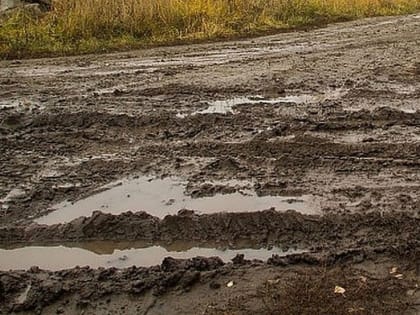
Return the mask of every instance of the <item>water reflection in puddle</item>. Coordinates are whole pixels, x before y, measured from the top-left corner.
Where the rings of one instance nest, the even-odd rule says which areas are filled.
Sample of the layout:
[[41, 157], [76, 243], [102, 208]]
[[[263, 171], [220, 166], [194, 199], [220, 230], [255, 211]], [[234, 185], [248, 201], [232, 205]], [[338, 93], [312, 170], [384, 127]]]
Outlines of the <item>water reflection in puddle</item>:
[[[346, 92], [345, 90], [341, 89], [334, 90], [328, 91], [322, 94], [313, 95], [313, 94], [290, 95], [271, 99], [260, 96], [236, 97], [231, 99], [214, 101], [208, 103], [209, 105], [207, 109], [202, 110], [193, 112], [192, 115], [201, 114], [214, 114], [218, 113], [221, 114], [234, 113], [234, 107], [240, 105], [251, 104], [279, 104], [283, 103], [306, 104], [317, 103], [329, 100], [337, 99], [343, 96]], [[183, 118], [187, 115], [179, 113], [176, 116], [179, 118]]]
[[21, 111], [28, 111], [39, 110], [44, 109], [44, 106], [37, 102], [27, 99], [20, 99], [18, 100], [1, 100], [0, 103], [0, 110], [12, 110], [10, 109]]
[[24, 196], [25, 195], [25, 191], [24, 190], [19, 188], [14, 188], [16, 189], [13, 189], [7, 194], [5, 198], [1, 199], [0, 200], [1, 208], [2, 210], [6, 210], [9, 209], [9, 204], [15, 200], [20, 198]]
[[[175, 214], [182, 209], [188, 209], [195, 210], [199, 213], [212, 213], [224, 211], [229, 212], [242, 212], [264, 210], [272, 207], [279, 211], [294, 210], [307, 214], [318, 214], [320, 210], [320, 203], [313, 195], [304, 195], [299, 197], [271, 196], [258, 197], [253, 190], [243, 189], [237, 192], [228, 194], [219, 194], [211, 197], [193, 198], [184, 194], [186, 183], [173, 178], [155, 179], [148, 177], [140, 177], [133, 179], [129, 179], [103, 187], [103, 191], [74, 203], [64, 202], [53, 207], [54, 211], [35, 221], [40, 224], [54, 224], [70, 221], [81, 216], [90, 216], [94, 211], [99, 210], [105, 213], [120, 214], [127, 211], [145, 211], [151, 214], [162, 218], [169, 214]], [[238, 181], [233, 183], [238, 185]]]
[[266, 99], [262, 97], [239, 97], [231, 99], [210, 102], [208, 108], [204, 110], [194, 112], [193, 114], [211, 114], [218, 113], [223, 114], [230, 113], [234, 113], [233, 107], [238, 105], [253, 104], [266, 104], [289, 103], [294, 103], [298, 104], [303, 103], [309, 103], [313, 98], [313, 96], [307, 95], [296, 96], [292, 95], [273, 99]]
[[28, 294], [31, 288], [31, 285], [28, 285], [26, 289], [16, 298], [16, 303], [18, 304], [22, 304], [27, 300]]
[[375, 110], [388, 109], [396, 111], [398, 111], [409, 114], [415, 114], [420, 111], [420, 109], [417, 104], [412, 105], [412, 106], [405, 104], [405, 106], [386, 106], [388, 107], [380, 106], [370, 106], [369, 109], [363, 106], [358, 106], [346, 107], [342, 108], [346, 111], [351, 112], [365, 112], [363, 111], [369, 110], [372, 114]]
[[200, 256], [203, 257], [220, 257], [223, 261], [228, 262], [238, 254], [244, 254], [246, 259], [253, 259], [266, 260], [274, 254], [281, 256], [305, 252], [301, 250], [296, 250], [282, 251], [279, 247], [274, 247], [270, 249], [254, 249], [250, 248], [240, 249], [224, 249], [197, 247], [193, 247], [187, 250], [181, 251], [169, 250], [161, 246], [152, 246], [144, 248], [117, 249], [113, 249], [111, 253], [103, 254], [99, 254], [89, 250], [77, 247], [69, 247], [60, 245], [51, 247], [43, 246], [32, 246], [13, 249], [0, 249], [0, 270], [26, 270], [33, 266], [37, 266], [42, 269], [53, 270], [59, 270], [71, 268], [78, 266], [90, 266], [91, 268], [106, 267], [126, 268], [133, 266], [142, 266], [146, 267], [160, 264], [165, 257], [171, 257], [179, 259], [186, 259]]

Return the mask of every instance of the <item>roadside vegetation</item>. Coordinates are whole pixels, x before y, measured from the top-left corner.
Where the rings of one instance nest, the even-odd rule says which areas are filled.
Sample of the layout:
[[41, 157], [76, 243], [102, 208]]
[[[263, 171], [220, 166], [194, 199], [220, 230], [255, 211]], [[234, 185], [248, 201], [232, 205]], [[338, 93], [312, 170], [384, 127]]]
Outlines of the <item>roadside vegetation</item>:
[[15, 58], [92, 53], [168, 44], [250, 36], [272, 32], [305, 27], [321, 26], [328, 23], [355, 19], [364, 17], [407, 14], [420, 10], [420, 0], [54, 0], [52, 10], [41, 15], [25, 10], [16, 10], [0, 20], [0, 58]]

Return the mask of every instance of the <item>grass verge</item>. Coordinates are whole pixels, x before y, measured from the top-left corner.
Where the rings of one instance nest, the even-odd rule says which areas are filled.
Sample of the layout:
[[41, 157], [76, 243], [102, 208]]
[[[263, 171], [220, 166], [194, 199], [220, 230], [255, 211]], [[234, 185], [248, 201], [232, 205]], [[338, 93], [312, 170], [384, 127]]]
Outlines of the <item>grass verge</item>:
[[355, 19], [365, 17], [406, 14], [420, 11], [420, 0], [53, 0], [52, 10], [42, 15], [36, 14], [27, 10], [17, 10], [0, 20], [0, 58], [24, 58], [104, 52], [159, 45], [250, 36], [271, 32], [313, 26], [320, 26], [328, 23]]

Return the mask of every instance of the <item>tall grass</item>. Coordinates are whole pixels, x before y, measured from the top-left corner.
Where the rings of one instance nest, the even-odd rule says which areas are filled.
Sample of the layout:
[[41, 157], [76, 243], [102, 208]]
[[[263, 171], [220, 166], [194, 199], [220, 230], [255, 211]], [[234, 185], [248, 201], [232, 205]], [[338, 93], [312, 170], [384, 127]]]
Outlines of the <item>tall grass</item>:
[[372, 16], [403, 14], [420, 10], [420, 0], [54, 0], [52, 10], [41, 17], [21, 10], [0, 21], [0, 57], [9, 58], [82, 53], [131, 48], [156, 44], [251, 35], [277, 30], [308, 26]]

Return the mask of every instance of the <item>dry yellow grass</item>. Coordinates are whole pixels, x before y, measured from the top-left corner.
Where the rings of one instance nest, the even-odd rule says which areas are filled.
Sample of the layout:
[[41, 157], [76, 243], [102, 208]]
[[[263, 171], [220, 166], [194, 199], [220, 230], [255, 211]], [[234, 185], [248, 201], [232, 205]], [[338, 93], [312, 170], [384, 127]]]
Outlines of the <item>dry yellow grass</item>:
[[404, 14], [420, 10], [420, 0], [54, 0], [53, 10], [41, 17], [35, 17], [23, 11], [17, 13], [0, 23], [0, 56], [4, 58], [27, 57], [45, 55], [70, 54], [125, 49], [156, 44], [260, 34], [265, 32], [307, 26], [314, 26], [334, 22], [372, 16]]

